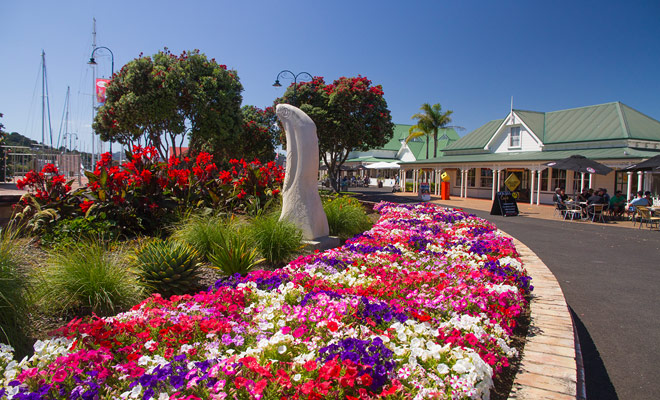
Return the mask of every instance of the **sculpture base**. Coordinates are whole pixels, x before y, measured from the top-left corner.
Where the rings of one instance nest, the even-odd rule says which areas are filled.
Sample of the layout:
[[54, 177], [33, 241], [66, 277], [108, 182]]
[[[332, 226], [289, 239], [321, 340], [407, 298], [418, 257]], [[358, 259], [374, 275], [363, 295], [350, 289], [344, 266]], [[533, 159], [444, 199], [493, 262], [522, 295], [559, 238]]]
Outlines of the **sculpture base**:
[[339, 247], [340, 243], [339, 237], [333, 236], [324, 236], [322, 237], [316, 238], [312, 240], [306, 240], [302, 241], [306, 244], [306, 248], [310, 250], [317, 250], [322, 251], [334, 248]]

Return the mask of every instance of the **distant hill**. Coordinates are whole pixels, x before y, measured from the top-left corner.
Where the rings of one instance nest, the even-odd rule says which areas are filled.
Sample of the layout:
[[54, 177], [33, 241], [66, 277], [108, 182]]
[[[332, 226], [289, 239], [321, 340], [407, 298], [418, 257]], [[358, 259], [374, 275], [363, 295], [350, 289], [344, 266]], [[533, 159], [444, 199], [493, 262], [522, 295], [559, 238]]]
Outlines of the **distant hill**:
[[31, 147], [38, 144], [38, 142], [29, 138], [24, 136], [17, 132], [12, 132], [5, 139], [3, 144], [9, 146], [20, 146]]

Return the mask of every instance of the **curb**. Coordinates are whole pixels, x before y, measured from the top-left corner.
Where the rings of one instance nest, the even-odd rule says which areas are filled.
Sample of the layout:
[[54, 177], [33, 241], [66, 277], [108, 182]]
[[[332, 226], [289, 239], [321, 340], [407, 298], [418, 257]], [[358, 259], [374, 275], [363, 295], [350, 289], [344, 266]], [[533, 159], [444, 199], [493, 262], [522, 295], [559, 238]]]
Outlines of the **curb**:
[[511, 237], [528, 273], [532, 278], [533, 289], [530, 305], [530, 325], [518, 370], [508, 400], [526, 400], [530, 399], [541, 400], [575, 400], [577, 391], [577, 371], [574, 329], [571, 316], [562, 291], [555, 277], [538, 256], [520, 241], [500, 230], [506, 236]]

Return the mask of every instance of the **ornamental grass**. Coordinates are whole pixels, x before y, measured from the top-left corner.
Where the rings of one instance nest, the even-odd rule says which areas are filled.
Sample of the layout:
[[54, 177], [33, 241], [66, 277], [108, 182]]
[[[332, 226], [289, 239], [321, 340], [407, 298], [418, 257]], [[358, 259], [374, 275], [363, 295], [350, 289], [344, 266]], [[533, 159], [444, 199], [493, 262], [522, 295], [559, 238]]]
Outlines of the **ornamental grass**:
[[259, 215], [250, 220], [247, 230], [247, 235], [266, 262], [273, 266], [280, 266], [291, 259], [303, 246], [301, 230], [293, 223], [279, 220], [280, 213], [274, 212], [263, 215]]
[[34, 269], [32, 278], [34, 282], [34, 302], [43, 313], [67, 316], [81, 316], [95, 314], [101, 316], [109, 316], [128, 309], [139, 299], [143, 298], [143, 290], [126, 265], [125, 258], [121, 251], [109, 251], [106, 244], [96, 241], [83, 241], [66, 248], [50, 252], [44, 269]]
[[443, 398], [460, 399], [488, 398], [493, 379], [518, 355], [509, 338], [533, 288], [511, 239], [498, 234], [495, 226], [475, 216], [429, 204], [405, 205], [382, 203], [376, 207], [382, 218], [368, 231], [349, 239], [343, 247], [300, 257], [281, 269], [273, 271], [260, 270], [218, 281], [208, 291], [165, 299], [156, 294], [124, 313], [108, 318], [75, 319], [55, 333], [52, 339], [36, 343], [34, 356], [21, 362], [11, 362], [11, 349], [0, 347], [0, 393], [16, 399], [41, 398], [66, 399], [92, 398], [151, 399], [401, 399]]
[[328, 222], [330, 233], [333, 236], [338, 236], [341, 240], [345, 240], [370, 228], [372, 224], [359, 201], [349, 196], [333, 196], [325, 199], [323, 206]]

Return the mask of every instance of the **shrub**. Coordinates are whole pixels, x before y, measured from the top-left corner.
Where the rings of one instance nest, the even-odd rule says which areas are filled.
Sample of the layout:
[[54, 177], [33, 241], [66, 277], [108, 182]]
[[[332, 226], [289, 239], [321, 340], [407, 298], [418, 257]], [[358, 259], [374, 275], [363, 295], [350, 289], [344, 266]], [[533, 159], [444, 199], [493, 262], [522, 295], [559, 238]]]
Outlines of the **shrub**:
[[0, 234], [0, 342], [8, 344], [15, 348], [15, 349], [20, 356], [25, 355], [30, 349], [29, 340], [25, 332], [25, 323], [27, 312], [27, 303], [24, 296], [26, 287], [25, 281], [18, 270], [18, 265], [14, 257], [13, 250], [13, 242], [14, 236], [11, 228], [4, 228]]
[[191, 246], [183, 242], [172, 240], [163, 240], [155, 238], [140, 246], [134, 255], [130, 258], [133, 266], [137, 268], [137, 273], [140, 279], [148, 289], [159, 293], [164, 296], [179, 295], [191, 292], [199, 288], [199, 279], [200, 265], [197, 251]]
[[105, 242], [116, 240], [119, 235], [119, 229], [114, 221], [102, 219], [94, 216], [88, 217], [79, 217], [72, 219], [64, 219], [58, 220], [54, 225], [49, 225], [43, 235], [40, 236], [41, 244], [47, 247], [57, 248], [60, 247], [67, 247], [83, 239], [92, 240], [96, 239]]
[[213, 267], [221, 271], [226, 275], [232, 275], [237, 274], [245, 275], [264, 259], [258, 259], [258, 253], [257, 249], [252, 247], [249, 242], [242, 233], [235, 229], [228, 229], [223, 232], [221, 241], [213, 245], [212, 251], [208, 256], [209, 260]]
[[284, 177], [283, 169], [272, 162], [263, 164], [259, 161], [229, 160], [226, 170], [221, 170], [215, 163], [211, 154], [200, 152], [193, 160], [186, 157], [182, 160], [173, 158], [166, 162], [160, 160], [158, 152], [154, 147], [134, 146], [133, 151], [127, 153], [127, 161], [120, 165], [113, 164], [109, 153], [103, 154], [93, 172], [85, 172], [89, 182], [86, 187], [72, 192], [70, 185], [52, 164], [47, 164], [41, 172], [30, 171], [17, 185], [30, 191], [17, 203], [14, 218], [27, 224], [27, 228], [36, 233], [41, 233], [43, 229], [61, 219], [79, 216], [95, 216], [113, 221], [127, 235], [149, 233], [166, 225], [176, 210], [188, 208], [221, 210], [243, 213], [258, 209], [269, 204], [271, 200], [278, 197], [279, 189]]
[[330, 235], [339, 236], [341, 240], [345, 240], [359, 233], [361, 233], [371, 228], [372, 223], [360, 203], [354, 198], [347, 196], [326, 198], [323, 206], [328, 220]]
[[57, 251], [51, 251], [44, 269], [35, 271], [36, 304], [46, 312], [61, 315], [71, 315], [80, 316], [92, 313], [100, 315], [113, 315], [138, 303], [142, 296], [142, 289], [134, 276], [122, 261], [124, 258], [120, 251], [110, 252], [98, 241], [85, 241]]
[[289, 260], [302, 246], [302, 232], [297, 226], [287, 221], [279, 221], [279, 213], [271, 213], [253, 218], [247, 230], [247, 234], [259, 252], [270, 265], [279, 265]]

